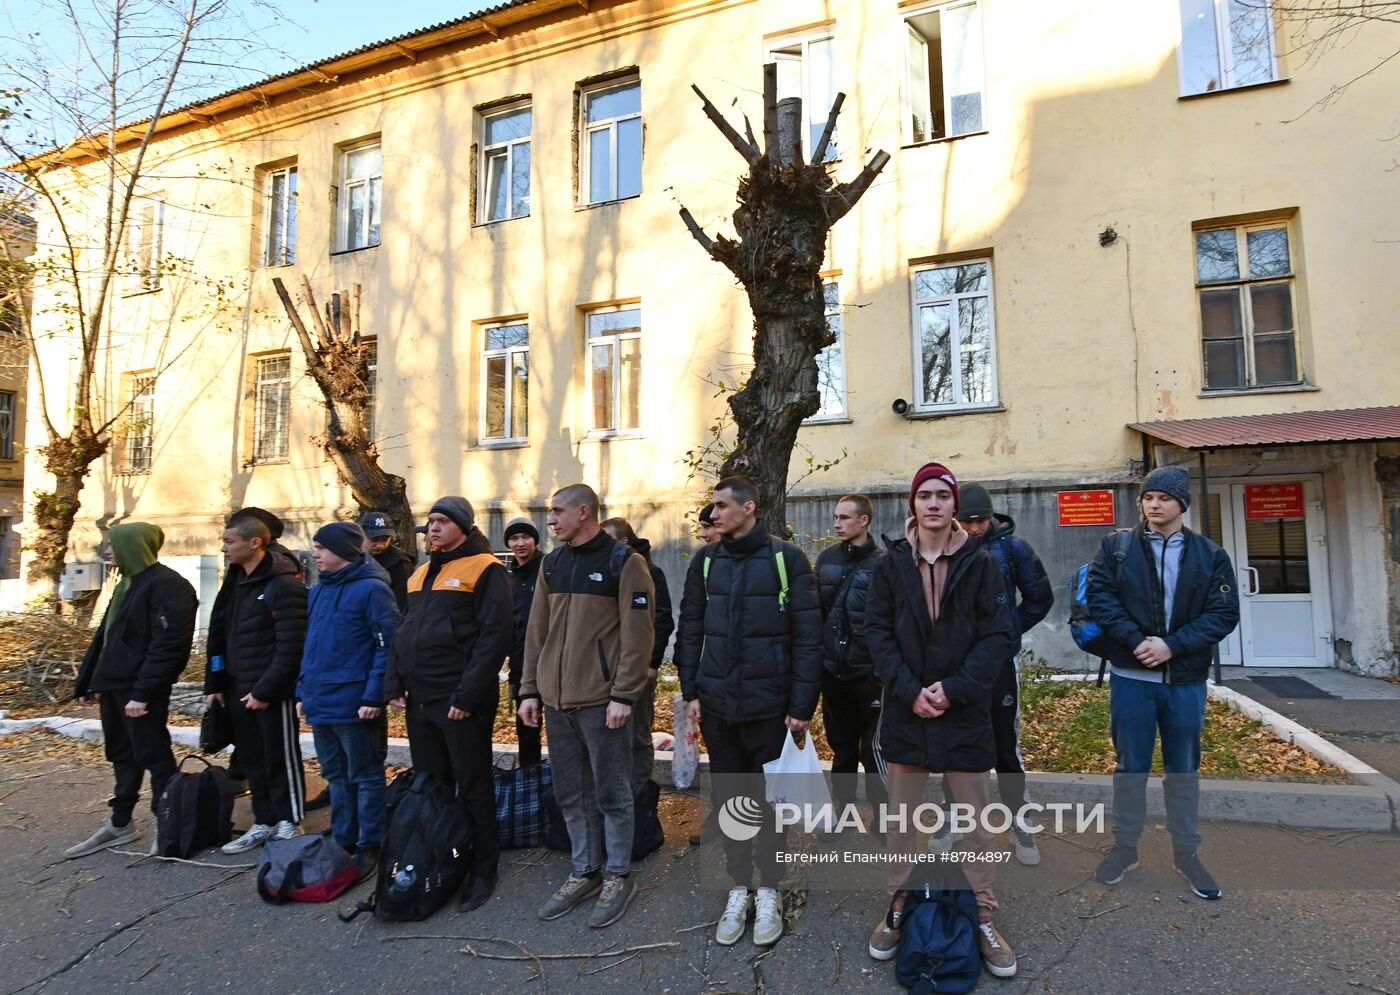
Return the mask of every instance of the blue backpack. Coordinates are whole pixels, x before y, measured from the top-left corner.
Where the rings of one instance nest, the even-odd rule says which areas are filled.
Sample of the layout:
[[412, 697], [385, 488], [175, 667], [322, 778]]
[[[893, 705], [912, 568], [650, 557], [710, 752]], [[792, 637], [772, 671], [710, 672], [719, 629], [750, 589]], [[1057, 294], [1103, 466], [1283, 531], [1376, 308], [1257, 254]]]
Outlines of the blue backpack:
[[[973, 892], [966, 889], [924, 889], [904, 891], [905, 899], [895, 970], [898, 982], [916, 995], [935, 993], [966, 993], [976, 986], [983, 972], [977, 932], [979, 918], [978, 907]], [[892, 926], [893, 900], [887, 920]]]
[[[1070, 629], [1073, 640], [1080, 649], [1100, 658], [1101, 662], [1098, 683], [1102, 686], [1104, 665], [1112, 647], [1112, 639], [1097, 621], [1093, 619], [1087, 601], [1088, 578], [1091, 564], [1085, 563], [1080, 566], [1071, 577], [1069, 583], [1070, 605]], [[1132, 536], [1132, 530], [1120, 530], [1115, 533], [1116, 541], [1114, 549], [1115, 567], [1115, 577], [1119, 573], [1129, 550]]]

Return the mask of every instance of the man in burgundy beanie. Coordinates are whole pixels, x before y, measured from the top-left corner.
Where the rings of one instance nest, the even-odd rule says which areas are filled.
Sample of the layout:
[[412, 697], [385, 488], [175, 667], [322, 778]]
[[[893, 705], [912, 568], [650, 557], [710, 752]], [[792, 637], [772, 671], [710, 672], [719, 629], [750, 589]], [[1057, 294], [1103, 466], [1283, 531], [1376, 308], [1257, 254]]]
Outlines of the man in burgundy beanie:
[[[865, 616], [865, 638], [876, 676], [885, 689], [876, 759], [886, 774], [892, 825], [911, 826], [913, 810], [921, 803], [929, 773], [942, 773], [956, 810], [970, 811], [976, 821], [962, 829], [961, 848], [973, 859], [959, 863], [976, 898], [979, 916], [977, 935], [984, 965], [997, 978], [1016, 975], [1016, 954], [991, 921], [999, 906], [994, 891], [993, 838], [981, 816], [990, 802], [989, 770], [996, 764], [990, 693], [1012, 646], [1012, 626], [1004, 580], [994, 559], [955, 520], [960, 496], [956, 476], [944, 465], [931, 461], [918, 469], [911, 484], [905, 538], [893, 544], [873, 571]], [[898, 950], [907, 880], [918, 858], [918, 833], [887, 827], [889, 916], [882, 915], [869, 939], [868, 952], [877, 960], [893, 959]]]

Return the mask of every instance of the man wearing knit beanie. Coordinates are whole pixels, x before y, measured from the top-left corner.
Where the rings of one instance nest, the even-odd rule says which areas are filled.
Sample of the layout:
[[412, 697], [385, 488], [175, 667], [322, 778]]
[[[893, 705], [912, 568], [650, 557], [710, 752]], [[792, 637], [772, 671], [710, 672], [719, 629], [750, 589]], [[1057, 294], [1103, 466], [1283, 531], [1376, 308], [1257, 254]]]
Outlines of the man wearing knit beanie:
[[360, 881], [375, 873], [384, 832], [385, 781], [384, 760], [379, 748], [379, 733], [385, 700], [384, 675], [399, 615], [385, 570], [363, 551], [364, 535], [358, 523], [339, 521], [325, 525], [314, 534], [314, 557], [320, 578], [308, 595], [308, 624], [297, 689], [297, 715], [311, 724], [322, 775], [328, 786], [332, 834], [339, 844], [354, 851]]
[[496, 885], [499, 852], [492, 769], [492, 734], [499, 698], [498, 676], [513, 641], [513, 613], [509, 578], [486, 537], [476, 528], [473, 507], [464, 496], [439, 497], [427, 517], [427, 535], [432, 554], [408, 579], [408, 611], [397, 633], [386, 678], [385, 696], [396, 706], [407, 709], [406, 722], [413, 766], [455, 786], [472, 826], [472, 865], [462, 897], [462, 909], [471, 912], [487, 902]]
[[[514, 618], [513, 638], [509, 661], [508, 682], [512, 700], [518, 709], [520, 698], [520, 686], [523, 673], [526, 632], [543, 554], [538, 548], [539, 532], [533, 523], [525, 518], [516, 518], [506, 525], [502, 539], [512, 555], [507, 565], [511, 583]], [[542, 759], [542, 741], [539, 727], [527, 725], [517, 713], [515, 719], [519, 766], [537, 765]]]
[[972, 858], [961, 864], [978, 906], [977, 938], [983, 963], [995, 977], [1012, 977], [1017, 971], [1016, 954], [991, 921], [999, 906], [994, 890], [993, 838], [984, 815], [990, 803], [990, 769], [995, 765], [995, 742], [991, 714], [991, 693], [1013, 643], [1006, 588], [996, 561], [955, 521], [960, 495], [956, 477], [944, 464], [932, 462], [920, 467], [911, 481], [906, 538], [895, 543], [874, 569], [866, 608], [865, 636], [874, 671], [885, 690], [877, 751], [886, 773], [891, 820], [887, 834], [891, 860], [887, 872], [889, 918], [882, 914], [868, 941], [868, 953], [877, 960], [893, 959], [898, 949], [904, 911], [904, 888], [922, 845], [910, 814], [922, 801], [929, 773], [943, 773], [945, 790], [955, 805], [972, 807], [972, 829], [962, 839], [961, 850]]
[[1087, 597], [1089, 611], [1111, 641], [1108, 656], [1112, 674], [1110, 704], [1111, 730], [1116, 756], [1113, 805], [1114, 848], [1095, 872], [1102, 884], [1115, 885], [1138, 866], [1137, 847], [1146, 820], [1146, 784], [1159, 731], [1164, 770], [1163, 792], [1176, 869], [1202, 899], [1220, 899], [1221, 889], [1199, 859], [1199, 763], [1207, 693], [1205, 684], [1216, 645], [1238, 624], [1239, 608], [1232, 564], [1227, 554], [1207, 538], [1184, 528], [1182, 518], [1190, 503], [1189, 476], [1181, 467], [1161, 467], [1150, 472], [1143, 481], [1140, 502], [1143, 521], [1129, 533], [1126, 547], [1117, 532], [1105, 538], [1088, 574]]

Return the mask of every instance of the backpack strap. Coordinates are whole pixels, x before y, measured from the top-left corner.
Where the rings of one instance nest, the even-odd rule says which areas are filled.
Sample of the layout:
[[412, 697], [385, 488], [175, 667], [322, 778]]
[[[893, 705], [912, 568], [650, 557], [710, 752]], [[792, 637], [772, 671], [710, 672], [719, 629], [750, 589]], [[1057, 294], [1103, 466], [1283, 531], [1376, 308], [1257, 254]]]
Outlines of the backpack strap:
[[789, 586], [786, 562], [779, 539], [770, 538], [770, 542], [778, 575], [780, 588], [778, 596], [779, 611], [785, 613], [789, 598]]
[[[1126, 558], [1131, 545], [1132, 537], [1132, 530], [1124, 529], [1116, 531], [1114, 549], [1114, 558], [1115, 582], [1121, 577], [1122, 566]], [[1105, 657], [1101, 657], [1096, 683], [1096, 687], [1102, 687], [1109, 660]]]
[[712, 559], [706, 552], [702, 552], [702, 579], [706, 603], [709, 599], [708, 580]]

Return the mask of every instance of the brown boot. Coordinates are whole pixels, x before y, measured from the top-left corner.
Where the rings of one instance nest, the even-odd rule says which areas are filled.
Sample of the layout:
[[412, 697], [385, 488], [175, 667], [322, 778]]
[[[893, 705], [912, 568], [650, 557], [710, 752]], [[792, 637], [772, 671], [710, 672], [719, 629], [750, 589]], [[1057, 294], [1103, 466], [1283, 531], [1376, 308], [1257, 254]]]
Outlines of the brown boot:
[[997, 977], [1004, 978], [1014, 977], [1017, 972], [1017, 961], [1014, 952], [991, 922], [979, 923], [978, 936], [980, 953], [988, 971]]

